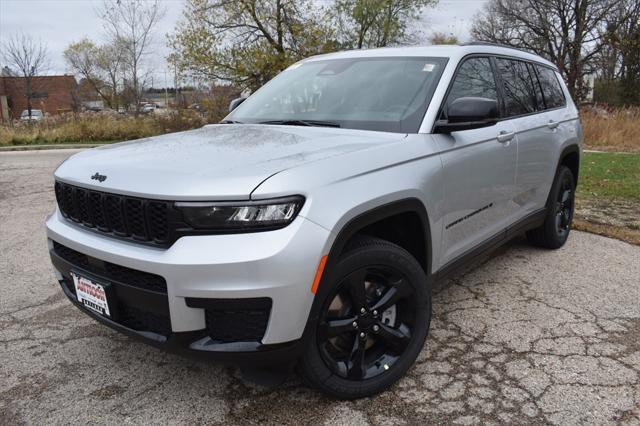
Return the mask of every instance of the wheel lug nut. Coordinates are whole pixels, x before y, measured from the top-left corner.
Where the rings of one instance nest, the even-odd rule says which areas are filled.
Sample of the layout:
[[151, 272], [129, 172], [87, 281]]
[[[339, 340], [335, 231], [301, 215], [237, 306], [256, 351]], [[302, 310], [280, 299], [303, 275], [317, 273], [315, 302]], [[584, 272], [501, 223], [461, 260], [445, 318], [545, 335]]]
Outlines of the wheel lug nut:
[[378, 311], [376, 310], [374, 310], [373, 313], [374, 316], [377, 316], [378, 315]]
[[356, 323], [355, 320], [352, 324], [353, 327], [356, 328], [358, 327], [357, 321]]
[[363, 306], [363, 309], [362, 307], [360, 311], [363, 315], [366, 311], [366, 310]]
[[365, 338], [366, 336], [367, 335], [363, 332], [361, 332], [359, 336], [361, 337], [359, 338]]
[[380, 327], [378, 325], [374, 325], [373, 327], [373, 331], [375, 332], [379, 331]]

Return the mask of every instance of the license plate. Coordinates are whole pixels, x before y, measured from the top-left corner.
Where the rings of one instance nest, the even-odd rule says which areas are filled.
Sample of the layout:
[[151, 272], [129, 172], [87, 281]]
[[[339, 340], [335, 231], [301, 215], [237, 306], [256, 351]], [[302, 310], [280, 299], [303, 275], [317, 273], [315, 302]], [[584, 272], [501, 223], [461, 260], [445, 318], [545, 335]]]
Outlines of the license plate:
[[88, 278], [71, 272], [73, 279], [76, 292], [76, 296], [79, 303], [83, 304], [87, 308], [104, 316], [111, 317], [110, 313], [105, 285], [97, 283]]

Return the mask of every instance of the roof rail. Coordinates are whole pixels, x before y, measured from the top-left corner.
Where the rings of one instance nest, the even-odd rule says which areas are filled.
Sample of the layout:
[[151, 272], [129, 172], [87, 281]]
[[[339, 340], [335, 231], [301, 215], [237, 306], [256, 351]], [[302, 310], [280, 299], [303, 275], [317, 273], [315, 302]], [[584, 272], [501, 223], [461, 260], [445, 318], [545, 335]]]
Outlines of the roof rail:
[[535, 53], [524, 49], [511, 46], [499, 43], [484, 41], [471, 41], [473, 42], [469, 42], [461, 43], [460, 46], [489, 46], [505, 48], [516, 50], [526, 53], [535, 54]]

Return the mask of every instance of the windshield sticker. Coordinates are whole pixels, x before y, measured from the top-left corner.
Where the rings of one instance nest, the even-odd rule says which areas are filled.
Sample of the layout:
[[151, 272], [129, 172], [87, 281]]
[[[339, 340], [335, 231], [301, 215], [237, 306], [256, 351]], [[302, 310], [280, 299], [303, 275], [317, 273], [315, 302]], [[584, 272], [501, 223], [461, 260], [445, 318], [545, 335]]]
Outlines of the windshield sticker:
[[431, 63], [426, 63], [428, 64], [425, 64], [422, 70], [424, 72], [432, 72], [434, 70], [435, 66], [435, 65]]

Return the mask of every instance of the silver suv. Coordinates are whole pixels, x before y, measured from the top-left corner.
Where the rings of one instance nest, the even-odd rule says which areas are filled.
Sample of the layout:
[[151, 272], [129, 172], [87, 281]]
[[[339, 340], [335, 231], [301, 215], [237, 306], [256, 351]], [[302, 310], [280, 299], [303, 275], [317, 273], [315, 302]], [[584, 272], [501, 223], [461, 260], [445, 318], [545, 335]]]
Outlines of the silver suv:
[[64, 162], [55, 172], [56, 211], [46, 221], [51, 259], [63, 291], [76, 306], [103, 324], [162, 348], [209, 357], [278, 376], [297, 365], [306, 382], [339, 398], [358, 398], [385, 390], [406, 373], [423, 347], [431, 320], [431, 284], [478, 255], [525, 231], [532, 244], [554, 249], [564, 245], [571, 227], [582, 140], [578, 112], [555, 66], [544, 59], [518, 50], [488, 45], [461, 45], [351, 51], [313, 57], [294, 64], [232, 110], [222, 124], [84, 151]]

